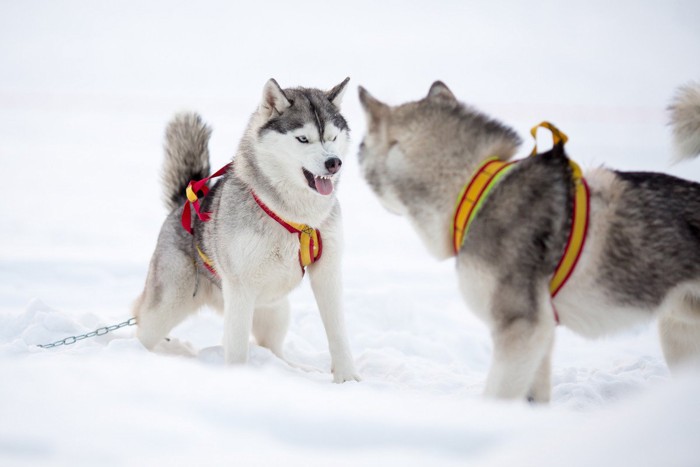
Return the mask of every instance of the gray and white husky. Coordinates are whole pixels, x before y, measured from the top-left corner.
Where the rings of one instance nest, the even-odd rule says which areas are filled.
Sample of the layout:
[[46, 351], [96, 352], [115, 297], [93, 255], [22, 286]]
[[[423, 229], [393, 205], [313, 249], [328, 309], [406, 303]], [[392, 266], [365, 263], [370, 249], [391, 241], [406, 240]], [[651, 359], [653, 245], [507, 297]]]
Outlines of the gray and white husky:
[[[492, 333], [494, 352], [484, 392], [487, 396], [548, 401], [550, 397], [550, 358], [558, 312], [560, 323], [585, 336], [597, 336], [620, 329], [658, 314], [661, 341], [665, 357], [672, 368], [700, 357], [700, 184], [659, 173], [623, 172], [600, 168], [584, 173], [591, 193], [588, 236], [573, 274], [553, 300], [548, 285], [563, 252], [570, 230], [574, 184], [568, 159], [562, 151], [551, 151], [522, 160], [496, 184], [475, 216], [456, 259], [460, 288], [466, 302], [488, 325]], [[434, 82], [425, 99], [394, 107], [382, 103], [360, 87], [359, 97], [367, 117], [367, 132], [359, 152], [359, 162], [366, 181], [388, 210], [407, 217], [432, 254], [440, 260], [454, 256], [451, 225], [459, 193], [481, 163], [492, 156], [507, 162], [516, 152], [521, 140], [511, 128], [459, 102], [443, 82]], [[669, 109], [680, 158], [700, 155], [700, 85], [690, 85], [680, 90]]]
[[[342, 232], [340, 207], [335, 194], [343, 159], [349, 146], [349, 128], [339, 109], [348, 78], [327, 92], [305, 88], [282, 89], [273, 78], [266, 83], [259, 108], [253, 113], [232, 163], [207, 194], [197, 193], [202, 212], [210, 212], [210, 220], [204, 222], [195, 214], [190, 222], [181, 220], [189, 182], [210, 176], [208, 145], [210, 130], [196, 114], [178, 114], [167, 127], [163, 178], [166, 205], [170, 213], [163, 224], [151, 262], [144, 290], [134, 305], [133, 313], [138, 323], [137, 337], [151, 350], [163, 340], [174, 326], [205, 304], [224, 312], [223, 348], [227, 364], [247, 362], [251, 332], [258, 343], [283, 359], [283, 343], [289, 324], [289, 292], [299, 284], [307, 269], [327, 335], [331, 355], [333, 378], [338, 383], [358, 379], [348, 342], [341, 303], [341, 268]], [[319, 255], [306, 269], [301, 263], [301, 232], [288, 230], [291, 223], [303, 224], [302, 231], [320, 234], [310, 248]], [[182, 226], [193, 229], [193, 236]]]

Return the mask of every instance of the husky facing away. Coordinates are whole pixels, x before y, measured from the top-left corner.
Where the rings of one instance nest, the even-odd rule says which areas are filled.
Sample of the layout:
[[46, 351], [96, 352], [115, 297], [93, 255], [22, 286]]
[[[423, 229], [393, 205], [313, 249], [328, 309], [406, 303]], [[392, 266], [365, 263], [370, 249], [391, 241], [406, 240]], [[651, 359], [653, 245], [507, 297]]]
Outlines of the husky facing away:
[[[348, 78], [328, 92], [305, 88], [281, 89], [273, 78], [266, 83], [259, 108], [252, 115], [233, 161], [217, 183], [196, 193], [187, 188], [190, 181], [204, 179], [210, 175], [208, 144], [210, 130], [196, 114], [178, 114], [167, 127], [163, 178], [166, 206], [170, 212], [163, 224], [151, 262], [144, 290], [134, 305], [133, 313], [138, 323], [137, 337], [151, 350], [164, 339], [173, 327], [205, 304], [224, 312], [223, 345], [226, 363], [246, 363], [251, 332], [258, 343], [284, 359], [283, 343], [289, 324], [289, 292], [298, 285], [307, 269], [328, 339], [334, 383], [359, 380], [350, 351], [341, 304], [341, 259], [342, 237], [341, 212], [334, 188], [338, 182], [343, 158], [349, 146], [349, 128], [339, 109]], [[183, 217], [183, 207], [189, 198], [198, 213], [190, 219]], [[190, 213], [190, 203], [184, 209]]]
[[[484, 395], [501, 398], [525, 398], [543, 403], [550, 399], [550, 362], [557, 316], [560, 323], [583, 335], [593, 337], [616, 331], [658, 313], [660, 334], [664, 356], [672, 369], [700, 357], [700, 184], [659, 173], [623, 172], [600, 168], [584, 173], [590, 195], [587, 236], [574, 271], [553, 300], [550, 294], [550, 280], [565, 249], [572, 221], [574, 182], [572, 166], [563, 151], [551, 151], [521, 160], [494, 185], [473, 219], [463, 243], [456, 249], [452, 234], [452, 224], [459, 193], [487, 158], [510, 161], [521, 141], [512, 129], [457, 101], [450, 90], [438, 80], [424, 99], [395, 107], [384, 104], [359, 87], [359, 96], [367, 117], [367, 131], [358, 155], [363, 176], [387, 210], [407, 217], [432, 254], [441, 260], [455, 255], [460, 288], [467, 305], [486, 322], [492, 333], [494, 350]], [[669, 108], [679, 157], [700, 155], [700, 84], [681, 89]]]

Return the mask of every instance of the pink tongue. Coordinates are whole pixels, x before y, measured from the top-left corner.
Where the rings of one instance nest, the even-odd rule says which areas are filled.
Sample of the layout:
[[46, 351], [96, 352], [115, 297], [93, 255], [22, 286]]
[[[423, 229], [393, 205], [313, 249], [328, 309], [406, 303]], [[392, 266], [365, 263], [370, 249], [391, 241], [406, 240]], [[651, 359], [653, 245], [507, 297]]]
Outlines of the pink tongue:
[[332, 193], [333, 189], [333, 182], [329, 179], [325, 179], [318, 177], [314, 177], [315, 187], [318, 192], [323, 195], [328, 195]]

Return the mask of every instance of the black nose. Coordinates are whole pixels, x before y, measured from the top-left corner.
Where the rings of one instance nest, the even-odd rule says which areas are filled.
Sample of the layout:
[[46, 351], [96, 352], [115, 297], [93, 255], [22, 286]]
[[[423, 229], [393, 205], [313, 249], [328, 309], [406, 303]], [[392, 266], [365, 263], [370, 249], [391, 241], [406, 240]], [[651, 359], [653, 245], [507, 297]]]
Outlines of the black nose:
[[325, 166], [330, 173], [333, 174], [337, 173], [340, 169], [342, 162], [338, 157], [333, 157], [328, 159], [325, 162]]

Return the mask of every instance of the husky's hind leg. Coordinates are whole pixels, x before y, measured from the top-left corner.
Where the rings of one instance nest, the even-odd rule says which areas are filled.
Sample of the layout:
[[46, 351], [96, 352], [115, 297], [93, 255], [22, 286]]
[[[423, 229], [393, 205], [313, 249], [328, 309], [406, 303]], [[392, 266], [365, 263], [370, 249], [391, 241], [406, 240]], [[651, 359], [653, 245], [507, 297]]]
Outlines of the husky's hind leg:
[[[542, 391], [542, 384], [548, 383], [549, 367], [549, 356], [554, 336], [555, 323], [552, 309], [547, 290], [539, 296], [503, 286], [493, 299], [493, 324], [492, 333], [494, 348], [492, 361], [484, 392], [485, 396], [508, 399], [524, 399], [528, 396], [544, 402], [548, 397], [548, 391]], [[534, 390], [538, 394], [527, 394]]]
[[288, 298], [284, 298], [274, 303], [256, 307], [253, 320], [253, 334], [258, 344], [271, 350], [279, 358], [284, 359], [283, 346], [284, 340], [286, 336], [290, 320], [290, 310]]
[[659, 331], [663, 353], [669, 367], [673, 370], [683, 365], [693, 362], [700, 364], [700, 293], [682, 293], [672, 299], [669, 308], [659, 317]]
[[193, 297], [195, 282], [195, 269], [192, 259], [188, 257], [178, 250], [173, 249], [166, 254], [157, 250], [152, 259], [146, 283], [143, 292], [134, 305], [133, 314], [137, 319], [137, 336], [144, 346], [150, 350], [163, 340], [172, 329], [200, 307], [201, 303], [200, 297]]

